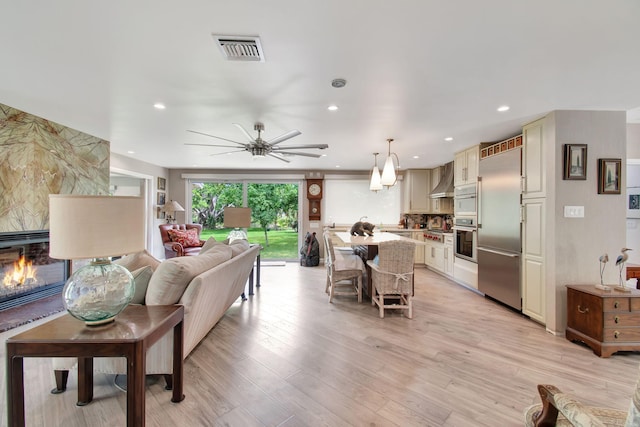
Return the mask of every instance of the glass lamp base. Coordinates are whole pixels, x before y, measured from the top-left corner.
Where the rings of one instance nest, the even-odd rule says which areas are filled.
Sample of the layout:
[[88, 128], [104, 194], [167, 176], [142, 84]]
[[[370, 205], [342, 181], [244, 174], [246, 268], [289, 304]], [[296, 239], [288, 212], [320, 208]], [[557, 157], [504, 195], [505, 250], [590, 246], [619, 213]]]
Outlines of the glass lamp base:
[[236, 228], [229, 233], [228, 238], [229, 239], [229, 243], [233, 242], [235, 240], [248, 240], [248, 237], [245, 231], [241, 229], [237, 228]]
[[109, 259], [100, 258], [94, 260], [89, 264], [76, 271], [69, 279], [63, 289], [63, 300], [66, 310], [74, 317], [83, 321], [89, 326], [100, 325], [114, 321], [116, 316], [127, 306], [132, 299], [135, 291], [135, 285], [133, 277], [127, 269], [117, 264], [112, 264]]

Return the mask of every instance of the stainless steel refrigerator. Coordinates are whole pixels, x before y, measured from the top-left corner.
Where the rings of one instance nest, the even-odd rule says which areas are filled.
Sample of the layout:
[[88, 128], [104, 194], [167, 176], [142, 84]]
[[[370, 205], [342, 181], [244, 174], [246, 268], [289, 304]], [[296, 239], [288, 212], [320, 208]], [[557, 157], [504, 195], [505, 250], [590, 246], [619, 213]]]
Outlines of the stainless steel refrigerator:
[[522, 304], [520, 280], [521, 256], [521, 147], [481, 159], [479, 163], [478, 198], [477, 262], [478, 266], [478, 289], [486, 295], [521, 312]]

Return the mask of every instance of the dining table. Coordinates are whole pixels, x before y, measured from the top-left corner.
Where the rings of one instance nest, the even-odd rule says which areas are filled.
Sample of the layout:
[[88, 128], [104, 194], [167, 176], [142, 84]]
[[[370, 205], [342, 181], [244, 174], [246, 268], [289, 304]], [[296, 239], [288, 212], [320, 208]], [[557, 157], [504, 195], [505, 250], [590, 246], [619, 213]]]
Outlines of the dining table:
[[349, 232], [334, 232], [335, 236], [339, 238], [345, 245], [349, 245], [353, 247], [355, 253], [362, 257], [365, 264], [367, 274], [365, 292], [370, 299], [373, 294], [373, 288], [371, 276], [371, 269], [366, 262], [368, 260], [373, 260], [378, 253], [378, 245], [383, 242], [403, 240], [404, 241], [410, 241], [418, 245], [425, 245], [424, 241], [419, 240], [399, 235], [389, 231], [378, 231], [371, 236], [365, 235], [366, 236], [353, 235]]

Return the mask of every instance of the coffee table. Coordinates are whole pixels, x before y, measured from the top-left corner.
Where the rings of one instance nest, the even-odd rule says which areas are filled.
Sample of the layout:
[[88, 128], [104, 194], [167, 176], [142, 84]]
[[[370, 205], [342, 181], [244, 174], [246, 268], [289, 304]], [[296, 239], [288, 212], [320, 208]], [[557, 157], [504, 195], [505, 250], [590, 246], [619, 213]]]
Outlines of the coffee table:
[[8, 426], [25, 426], [23, 357], [78, 357], [78, 406], [87, 405], [93, 398], [93, 357], [127, 357], [127, 426], [145, 426], [145, 393], [146, 351], [173, 328], [173, 385], [172, 402], [183, 401], [183, 329], [184, 307], [180, 305], [156, 306], [130, 305], [111, 323], [100, 326], [89, 326], [67, 314], [10, 338], [6, 341], [7, 357], [7, 378]]

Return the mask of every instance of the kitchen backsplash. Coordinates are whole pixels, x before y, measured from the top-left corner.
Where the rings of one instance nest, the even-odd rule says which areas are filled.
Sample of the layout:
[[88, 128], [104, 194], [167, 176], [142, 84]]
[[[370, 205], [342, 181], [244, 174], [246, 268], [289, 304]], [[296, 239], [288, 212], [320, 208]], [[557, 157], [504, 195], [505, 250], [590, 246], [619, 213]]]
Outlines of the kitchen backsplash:
[[401, 226], [410, 229], [421, 228], [437, 230], [450, 230], [452, 225], [453, 215], [449, 214], [435, 215], [437, 214], [406, 214], [401, 217], [399, 224]]

